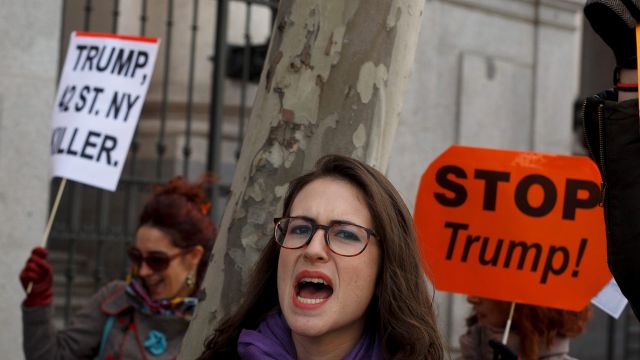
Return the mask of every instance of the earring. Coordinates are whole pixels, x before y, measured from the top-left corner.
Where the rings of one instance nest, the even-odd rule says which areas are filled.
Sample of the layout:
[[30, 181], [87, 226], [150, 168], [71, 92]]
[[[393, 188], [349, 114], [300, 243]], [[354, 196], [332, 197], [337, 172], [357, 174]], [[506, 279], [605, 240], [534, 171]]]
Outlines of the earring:
[[185, 284], [187, 287], [188, 288], [193, 288], [195, 284], [193, 273], [189, 273], [186, 278], [185, 280]]

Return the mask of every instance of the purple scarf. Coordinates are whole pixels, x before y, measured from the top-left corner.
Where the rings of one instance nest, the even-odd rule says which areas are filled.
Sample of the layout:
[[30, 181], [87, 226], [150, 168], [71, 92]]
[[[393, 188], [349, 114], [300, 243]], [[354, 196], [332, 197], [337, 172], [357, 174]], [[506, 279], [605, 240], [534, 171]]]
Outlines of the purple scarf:
[[[241, 359], [246, 360], [262, 360], [266, 359], [279, 360], [296, 360], [296, 351], [291, 336], [291, 332], [281, 312], [277, 312], [270, 315], [260, 324], [256, 330], [243, 329], [240, 334], [238, 342], [238, 353]], [[372, 338], [369, 334], [365, 333], [353, 349], [343, 357], [343, 360], [357, 360], [361, 359], [372, 360], [382, 360], [382, 354], [378, 343], [377, 338]]]

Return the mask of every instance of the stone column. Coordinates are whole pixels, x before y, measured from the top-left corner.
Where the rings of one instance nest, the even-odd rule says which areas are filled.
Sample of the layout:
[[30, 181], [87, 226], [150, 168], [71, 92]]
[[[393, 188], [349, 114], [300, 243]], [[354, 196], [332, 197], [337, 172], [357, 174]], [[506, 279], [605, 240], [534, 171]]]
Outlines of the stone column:
[[0, 25], [3, 35], [0, 39], [1, 54], [0, 59], [0, 76], [2, 83], [0, 90], [0, 175], [0, 247], [2, 251], [0, 266], [0, 323], [4, 325], [0, 340], [1, 358], [18, 359], [23, 358], [21, 346], [22, 342], [20, 305], [25, 295], [18, 281], [18, 275], [30, 253], [31, 248], [40, 243], [48, 210], [49, 180], [48, 176], [49, 158], [49, 138], [52, 108], [54, 101], [58, 60], [58, 51], [62, 9], [62, 0], [13, 1], [1, 1]]

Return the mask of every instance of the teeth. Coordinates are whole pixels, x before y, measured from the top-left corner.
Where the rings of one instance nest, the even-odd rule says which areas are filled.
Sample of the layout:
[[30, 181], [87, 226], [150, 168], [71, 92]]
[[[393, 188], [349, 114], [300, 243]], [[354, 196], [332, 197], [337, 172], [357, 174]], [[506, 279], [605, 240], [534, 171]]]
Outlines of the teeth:
[[322, 302], [326, 300], [327, 299], [312, 299], [304, 298], [300, 296], [297, 296], [298, 301], [299, 301], [304, 304], [317, 304]]
[[300, 283], [306, 282], [309, 283], [315, 283], [319, 284], [328, 285], [323, 279], [319, 278], [302, 278], [300, 281]]

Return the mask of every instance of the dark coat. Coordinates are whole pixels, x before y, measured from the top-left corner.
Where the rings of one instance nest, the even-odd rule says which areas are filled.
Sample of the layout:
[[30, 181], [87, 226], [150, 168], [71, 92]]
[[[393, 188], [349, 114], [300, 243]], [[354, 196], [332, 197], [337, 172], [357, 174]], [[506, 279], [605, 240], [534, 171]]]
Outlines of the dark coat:
[[629, 301], [636, 316], [640, 319], [640, 287], [638, 281], [640, 276], [640, 131], [637, 100], [630, 100], [618, 103], [616, 93], [610, 91], [589, 98], [585, 101], [583, 109], [583, 119], [586, 142], [591, 156], [598, 166], [602, 177], [602, 185], [601, 202], [604, 207], [607, 239], [607, 248], [608, 266], [622, 292]]
[[[489, 345], [489, 340], [501, 341], [503, 333], [503, 329], [497, 329], [478, 324], [475, 324], [468, 329], [466, 334], [460, 336], [460, 347], [461, 355], [455, 360], [493, 360], [493, 352]], [[541, 349], [537, 359], [552, 360], [576, 360], [568, 355], [569, 351], [569, 339], [557, 337], [548, 348]], [[516, 353], [518, 353], [520, 340], [518, 334], [512, 331], [509, 335], [507, 346]]]
[[[110, 317], [114, 317], [113, 325], [105, 338], [103, 356], [99, 359], [172, 359], [176, 357], [189, 322], [181, 317], [157, 316], [147, 315], [135, 310], [129, 303], [125, 293], [126, 283], [122, 281], [115, 281], [101, 288], [71, 320], [70, 325], [60, 331], [55, 331], [52, 322], [52, 306], [29, 308], [22, 307], [23, 319], [23, 348], [27, 360], [39, 360], [94, 359], [98, 356], [106, 323]], [[166, 350], [161, 354], [154, 356], [146, 349], [144, 344], [152, 330], [160, 331], [166, 338]]]

